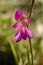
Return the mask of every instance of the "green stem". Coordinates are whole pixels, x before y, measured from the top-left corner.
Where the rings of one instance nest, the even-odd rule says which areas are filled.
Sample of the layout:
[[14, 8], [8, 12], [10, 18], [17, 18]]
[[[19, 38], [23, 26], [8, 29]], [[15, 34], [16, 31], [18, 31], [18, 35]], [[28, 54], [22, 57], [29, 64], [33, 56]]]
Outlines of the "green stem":
[[16, 65], [19, 65], [17, 55], [13, 44], [11, 40], [10, 40], [9, 44], [10, 42], [10, 46], [14, 56], [14, 58]]
[[33, 65], [33, 56], [32, 47], [31, 40], [29, 38], [30, 48], [31, 55], [32, 65]]
[[29, 51], [29, 44], [27, 42], [27, 55], [28, 61], [27, 65], [31, 65], [30, 62]]
[[[31, 55], [32, 65], [33, 65], [33, 56], [32, 47], [30, 38], [29, 37], [30, 49]], [[29, 18], [30, 20], [32, 15], [34, 4], [35, 0], [32, 0], [32, 3], [30, 13]]]
[[29, 18], [31, 19], [32, 11], [33, 11], [34, 3], [35, 0], [32, 0], [32, 5], [31, 6]]

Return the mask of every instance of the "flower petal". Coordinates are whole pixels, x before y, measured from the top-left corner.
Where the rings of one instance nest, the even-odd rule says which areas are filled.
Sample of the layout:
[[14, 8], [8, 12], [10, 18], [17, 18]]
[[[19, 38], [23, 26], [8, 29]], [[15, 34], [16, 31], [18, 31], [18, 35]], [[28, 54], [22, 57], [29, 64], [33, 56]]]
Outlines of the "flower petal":
[[30, 30], [28, 30], [27, 26], [26, 28], [27, 36], [30, 38], [32, 38], [32, 34]]
[[17, 10], [15, 14], [15, 18], [17, 21], [20, 17], [21, 19], [22, 13], [19, 9], [18, 12]]
[[13, 28], [19, 28], [22, 24], [20, 22], [16, 22], [13, 26]]
[[21, 12], [23, 11], [18, 10], [17, 12], [16, 10], [15, 17], [16, 20], [26, 18], [28, 17]]
[[25, 19], [27, 25], [30, 23], [30, 19]]
[[19, 42], [21, 40], [20, 31], [18, 31], [15, 36], [16, 43], [17, 42]]
[[25, 40], [27, 37], [25, 26], [23, 27], [22, 27], [20, 31], [21, 37], [21, 38]]
[[26, 19], [28, 17], [24, 14], [22, 14], [22, 17]]

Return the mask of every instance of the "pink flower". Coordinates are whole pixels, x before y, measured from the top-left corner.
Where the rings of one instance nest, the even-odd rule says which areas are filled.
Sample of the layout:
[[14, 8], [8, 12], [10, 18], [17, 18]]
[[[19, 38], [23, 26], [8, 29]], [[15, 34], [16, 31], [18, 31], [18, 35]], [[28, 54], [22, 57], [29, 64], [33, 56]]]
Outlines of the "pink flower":
[[17, 10], [15, 14], [16, 24], [13, 25], [13, 28], [17, 28], [18, 30], [18, 31], [15, 36], [16, 43], [17, 42], [18, 42], [22, 39], [26, 40], [26, 38], [32, 38], [32, 33], [31, 32], [27, 27], [27, 26], [30, 22], [30, 18], [29, 20], [28, 17], [25, 15], [19, 10], [18, 11]]

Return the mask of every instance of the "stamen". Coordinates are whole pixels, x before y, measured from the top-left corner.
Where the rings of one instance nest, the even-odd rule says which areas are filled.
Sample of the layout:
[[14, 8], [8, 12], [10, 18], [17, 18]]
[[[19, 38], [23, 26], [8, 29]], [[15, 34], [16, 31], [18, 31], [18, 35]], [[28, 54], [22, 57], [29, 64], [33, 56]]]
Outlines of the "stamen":
[[26, 24], [26, 19], [24, 17], [20, 17], [22, 18], [19, 18], [18, 22], [21, 22], [22, 24]]
[[22, 24], [26, 24], [26, 20], [24, 19], [22, 22]]

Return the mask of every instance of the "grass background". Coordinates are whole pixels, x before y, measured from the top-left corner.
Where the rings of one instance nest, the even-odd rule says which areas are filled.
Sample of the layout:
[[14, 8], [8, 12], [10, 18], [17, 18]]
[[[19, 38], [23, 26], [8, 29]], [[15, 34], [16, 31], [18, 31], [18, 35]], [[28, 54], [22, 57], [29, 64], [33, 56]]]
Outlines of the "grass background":
[[[25, 41], [23, 40], [18, 43], [15, 42], [14, 37], [15, 34], [17, 30], [13, 29], [12, 26], [16, 21], [15, 21], [14, 17], [16, 10], [20, 10], [19, 9], [23, 11], [24, 13], [25, 14], [29, 16], [29, 14], [31, 6], [31, 0], [0, 0], [0, 65], [16, 65], [15, 62], [14, 56], [13, 55], [12, 50], [10, 46], [10, 40], [11, 40], [13, 44], [17, 54], [17, 56], [19, 60], [20, 65], [26, 65], [28, 61], [27, 58], [27, 52], [26, 54], [27, 50], [27, 44], [28, 42], [29, 44], [28, 39]], [[33, 37], [31, 41], [32, 41], [33, 52], [34, 58], [34, 65], [43, 65], [43, 0], [35, 0], [34, 10], [33, 11], [31, 20], [30, 25], [29, 27], [33, 34]]]

